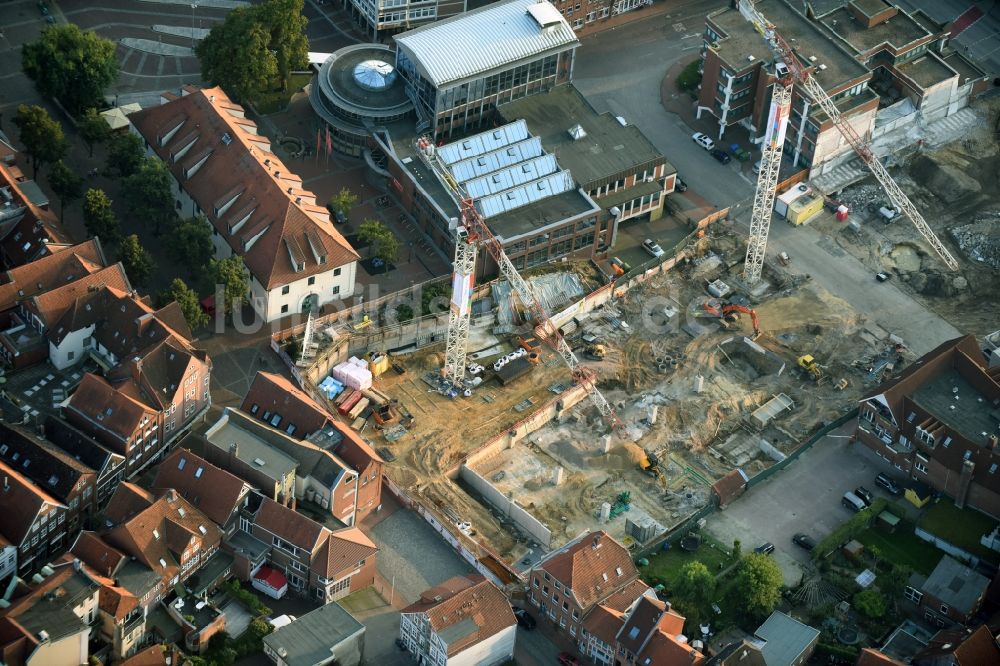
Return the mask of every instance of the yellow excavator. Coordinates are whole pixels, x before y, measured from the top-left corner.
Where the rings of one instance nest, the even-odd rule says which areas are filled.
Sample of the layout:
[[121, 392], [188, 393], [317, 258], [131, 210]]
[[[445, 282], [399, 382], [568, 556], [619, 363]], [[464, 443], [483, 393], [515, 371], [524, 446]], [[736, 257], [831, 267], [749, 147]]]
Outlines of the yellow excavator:
[[809, 354], [798, 357], [797, 362], [799, 367], [810, 375], [814, 381], [819, 382], [824, 376], [823, 370], [812, 355]]

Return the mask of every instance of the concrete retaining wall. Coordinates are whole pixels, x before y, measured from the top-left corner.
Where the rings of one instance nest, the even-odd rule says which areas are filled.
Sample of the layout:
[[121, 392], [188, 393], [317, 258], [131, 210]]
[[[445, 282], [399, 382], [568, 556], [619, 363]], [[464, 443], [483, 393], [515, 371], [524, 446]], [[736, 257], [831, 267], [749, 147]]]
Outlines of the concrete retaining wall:
[[526, 510], [517, 504], [516, 500], [508, 498], [482, 476], [466, 465], [462, 465], [460, 469], [460, 478], [480, 494], [483, 499], [505, 515], [517, 525], [519, 529], [527, 534], [544, 548], [549, 549], [551, 542], [551, 530], [543, 524]]

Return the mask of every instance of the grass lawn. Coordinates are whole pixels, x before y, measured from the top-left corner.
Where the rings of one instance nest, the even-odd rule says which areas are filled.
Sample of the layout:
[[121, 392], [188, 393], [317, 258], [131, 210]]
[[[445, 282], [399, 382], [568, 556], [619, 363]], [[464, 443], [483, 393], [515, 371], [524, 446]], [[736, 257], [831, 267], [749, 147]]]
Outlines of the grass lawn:
[[931, 544], [921, 539], [914, 534], [910, 524], [901, 521], [895, 532], [891, 534], [876, 527], [872, 527], [861, 533], [856, 539], [869, 548], [874, 545], [881, 551], [883, 559], [891, 561], [895, 564], [908, 566], [916, 572], [926, 576], [930, 574], [940, 560], [944, 553]]
[[669, 551], [659, 551], [654, 555], [648, 558], [650, 562], [649, 566], [642, 568], [642, 575], [644, 580], [648, 581], [653, 578], [663, 579], [668, 589], [674, 576], [679, 573], [682, 567], [689, 562], [700, 561], [715, 575], [731, 563], [728, 553], [728, 549], [724, 549], [720, 544], [703, 536], [702, 545], [696, 553], [690, 553], [681, 549], [677, 543], [673, 544]]
[[928, 532], [964, 550], [993, 562], [1000, 560], [1000, 554], [981, 545], [980, 537], [992, 531], [998, 522], [974, 509], [957, 509], [951, 500], [943, 499], [930, 505], [925, 514], [918, 520], [918, 526]]
[[262, 114], [268, 114], [278, 112], [283, 110], [288, 106], [291, 96], [310, 82], [312, 74], [293, 74], [289, 76], [288, 84], [285, 90], [281, 91], [271, 91], [259, 95], [255, 102], [255, 106], [258, 112]]

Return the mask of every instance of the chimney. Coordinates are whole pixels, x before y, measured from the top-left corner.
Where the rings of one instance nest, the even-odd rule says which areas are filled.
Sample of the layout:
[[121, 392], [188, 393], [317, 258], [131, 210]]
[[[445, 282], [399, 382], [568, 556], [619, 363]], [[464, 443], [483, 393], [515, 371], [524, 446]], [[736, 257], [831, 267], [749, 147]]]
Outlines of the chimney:
[[592, 548], [595, 549], [599, 548], [601, 545], [600, 541], [601, 539], [600, 534], [597, 534], [593, 537], [592, 542]]
[[964, 460], [960, 474], [957, 491], [955, 494], [954, 503], [957, 508], [961, 509], [965, 507], [975, 468], [975, 463], [970, 460]]
[[987, 448], [991, 450], [996, 450], [998, 443], [998, 436], [995, 434], [989, 436], [987, 444]]
[[229, 448], [229, 460], [230, 470], [234, 466], [235, 462], [238, 458], [239, 446], [237, 442], [233, 442]]
[[72, 563], [74, 571], [80, 571], [81, 569], [81, 560], [78, 558], [74, 558]]

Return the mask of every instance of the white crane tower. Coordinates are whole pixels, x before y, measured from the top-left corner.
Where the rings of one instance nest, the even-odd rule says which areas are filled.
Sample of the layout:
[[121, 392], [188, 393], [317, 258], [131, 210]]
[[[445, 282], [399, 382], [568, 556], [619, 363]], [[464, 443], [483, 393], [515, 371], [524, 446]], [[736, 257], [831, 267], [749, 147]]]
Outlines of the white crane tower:
[[951, 270], [958, 270], [958, 263], [929, 226], [920, 213], [873, 153], [869, 145], [857, 133], [819, 83], [802, 66], [790, 46], [771, 23], [757, 10], [752, 0], [739, 0], [739, 11], [765, 39], [775, 56], [777, 81], [774, 86], [763, 148], [763, 156], [754, 200], [744, 273], [744, 281], [750, 286], [759, 281], [763, 264], [791, 98], [792, 82], [798, 83], [821, 108], [871, 171], [893, 204], [911, 221], [922, 236]]
[[467, 347], [471, 314], [471, 301], [479, 245], [483, 245], [497, 263], [501, 276], [508, 280], [521, 302], [536, 323], [535, 333], [555, 350], [569, 368], [575, 381], [585, 388], [590, 399], [608, 425], [617, 430], [623, 425], [612, 406], [595, 385], [593, 371], [582, 366], [571, 348], [550, 318], [529, 285], [519, 273], [504, 251], [502, 245], [489, 229], [473, 200], [455, 179], [437, 156], [435, 147], [430, 139], [422, 138], [417, 141], [417, 154], [446, 187], [459, 205], [461, 217], [456, 232], [452, 298], [450, 306], [445, 365], [442, 370], [443, 376], [458, 387], [465, 383]]

